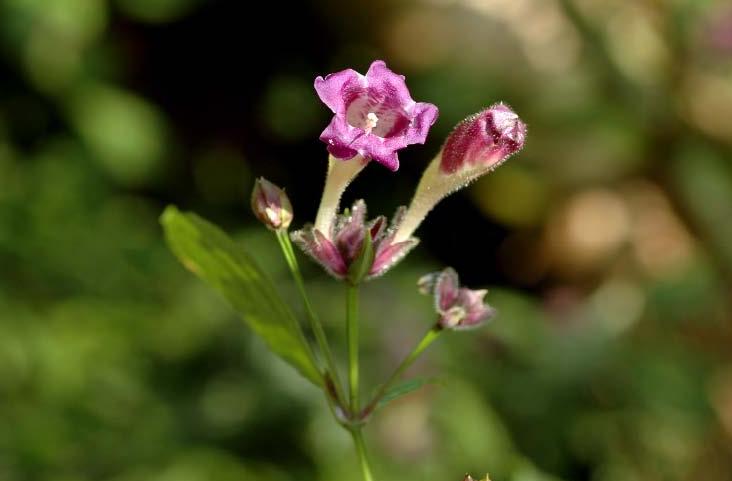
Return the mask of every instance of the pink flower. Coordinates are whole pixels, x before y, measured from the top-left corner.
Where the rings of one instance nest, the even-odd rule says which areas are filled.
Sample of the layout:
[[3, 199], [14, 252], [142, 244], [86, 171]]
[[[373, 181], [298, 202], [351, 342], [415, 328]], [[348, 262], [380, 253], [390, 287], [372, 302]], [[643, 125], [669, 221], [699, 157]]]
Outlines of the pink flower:
[[466, 329], [476, 327], [495, 316], [496, 311], [483, 301], [488, 290], [473, 290], [460, 287], [457, 273], [451, 267], [439, 272], [428, 274], [419, 279], [418, 284], [421, 293], [434, 296], [435, 306], [436, 311], [440, 316], [439, 322], [440, 326], [446, 329]]
[[337, 216], [329, 233], [324, 233], [311, 225], [307, 225], [301, 230], [292, 233], [291, 238], [303, 251], [324, 267], [326, 271], [338, 279], [347, 279], [356, 284], [363, 279], [354, 279], [352, 267], [363, 253], [364, 243], [368, 234], [371, 242], [373, 257], [365, 275], [366, 280], [381, 276], [403, 258], [413, 248], [418, 244], [418, 239], [413, 238], [397, 243], [393, 241], [396, 230], [403, 217], [404, 207], [400, 207], [392, 220], [391, 224], [387, 229], [387, 221], [384, 215], [366, 223], [366, 205], [363, 199], [355, 202], [351, 210]]
[[412, 99], [405, 83], [405, 77], [392, 72], [382, 60], [373, 61], [365, 76], [351, 69], [345, 70], [315, 79], [315, 88], [320, 98], [335, 114], [327, 128], [322, 132], [320, 139], [327, 144], [328, 151], [335, 157], [343, 160], [350, 159], [359, 154], [366, 159], [373, 159], [395, 172], [399, 168], [398, 150], [415, 143], [424, 144], [430, 128], [437, 118], [438, 110], [434, 104], [416, 102]]

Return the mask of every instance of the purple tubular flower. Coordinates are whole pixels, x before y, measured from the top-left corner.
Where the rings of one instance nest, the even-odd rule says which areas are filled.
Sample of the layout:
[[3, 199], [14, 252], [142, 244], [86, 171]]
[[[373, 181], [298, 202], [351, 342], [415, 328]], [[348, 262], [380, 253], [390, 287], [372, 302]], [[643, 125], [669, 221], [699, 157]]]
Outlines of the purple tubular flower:
[[526, 135], [526, 126], [512, 109], [503, 103], [497, 103], [486, 109], [463, 120], [456, 127], [446, 140], [441, 151], [425, 170], [400, 229], [396, 236], [396, 241], [403, 240], [411, 236], [432, 208], [446, 196], [464, 187], [494, 169], [523, 147]]
[[387, 228], [387, 221], [384, 215], [366, 223], [366, 204], [362, 199], [354, 203], [351, 210], [337, 216], [330, 231], [327, 235], [311, 225], [307, 225], [301, 230], [292, 233], [291, 238], [301, 249], [323, 267], [330, 274], [337, 279], [342, 280], [348, 278], [351, 267], [361, 254], [366, 236], [370, 236], [374, 257], [365, 279], [369, 280], [382, 275], [402, 259], [412, 249], [419, 243], [418, 239], [411, 238], [401, 242], [394, 242], [394, 236], [405, 211], [405, 207], [400, 207], [393, 218], [391, 225]]
[[366, 159], [373, 159], [395, 172], [399, 166], [397, 151], [411, 144], [424, 144], [430, 128], [437, 118], [438, 110], [434, 104], [413, 101], [405, 82], [405, 77], [392, 72], [382, 60], [373, 61], [365, 76], [351, 69], [345, 70], [315, 79], [315, 89], [320, 98], [335, 115], [320, 137], [333, 157], [343, 160], [350, 159], [359, 154]]
[[418, 286], [421, 293], [434, 296], [435, 309], [440, 316], [439, 321], [441, 328], [459, 330], [477, 327], [494, 316], [497, 312], [483, 301], [488, 290], [473, 290], [460, 287], [457, 273], [451, 267], [439, 272], [428, 274], [419, 279]]
[[461, 169], [479, 166], [490, 169], [494, 168], [523, 147], [526, 133], [526, 127], [517, 114], [509, 107], [502, 103], [498, 103], [485, 110], [462, 121], [448, 137], [443, 147], [440, 165], [440, 170], [445, 174], [452, 174]]

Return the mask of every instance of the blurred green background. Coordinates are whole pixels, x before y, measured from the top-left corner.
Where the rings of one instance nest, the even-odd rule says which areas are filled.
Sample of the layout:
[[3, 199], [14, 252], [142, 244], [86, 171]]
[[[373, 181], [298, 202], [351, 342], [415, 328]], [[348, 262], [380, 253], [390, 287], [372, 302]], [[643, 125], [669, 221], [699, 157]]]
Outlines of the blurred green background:
[[[499, 170], [442, 203], [418, 232], [424, 243], [402, 266], [363, 289], [364, 376], [371, 387], [382, 380], [433, 320], [429, 300], [416, 293], [415, 281], [421, 274], [453, 264], [470, 287], [490, 287], [489, 300], [501, 313], [490, 327], [444, 338], [412, 372], [440, 376], [444, 382], [391, 404], [366, 430], [378, 480], [447, 481], [490, 472], [494, 481], [590, 480], [595, 481], [732, 480], [732, 7], [724, 0], [412, 0], [258, 2], [188, 0], [0, 0], [0, 480], [108, 481], [340, 481], [358, 478], [350, 440], [331, 420], [319, 393], [263, 347], [216, 294], [177, 263], [164, 244], [157, 217], [170, 202], [215, 220], [249, 247], [299, 311], [299, 305], [273, 238], [247, 211], [253, 177], [262, 175], [287, 188], [295, 206], [297, 226], [313, 218], [325, 172], [325, 148], [316, 138], [330, 117], [312, 89], [313, 77], [349, 67], [363, 72], [376, 57], [407, 76], [415, 100], [436, 103], [442, 112], [426, 146], [405, 149], [398, 174], [372, 164], [348, 191], [346, 202], [364, 196], [373, 212], [387, 214], [408, 201], [422, 171], [456, 121], [499, 99], [510, 103], [529, 125], [527, 148]], [[311, 289], [332, 341], [343, 346], [343, 289], [303, 258]]]

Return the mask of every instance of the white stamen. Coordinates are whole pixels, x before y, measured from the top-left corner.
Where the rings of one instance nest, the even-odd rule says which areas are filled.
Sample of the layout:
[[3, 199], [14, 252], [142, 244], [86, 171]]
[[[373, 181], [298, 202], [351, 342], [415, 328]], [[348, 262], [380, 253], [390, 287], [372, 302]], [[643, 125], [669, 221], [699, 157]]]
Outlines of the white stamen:
[[379, 120], [376, 114], [372, 112], [369, 112], [366, 117], [366, 122], [364, 127], [365, 133], [370, 134], [373, 129], [377, 126]]

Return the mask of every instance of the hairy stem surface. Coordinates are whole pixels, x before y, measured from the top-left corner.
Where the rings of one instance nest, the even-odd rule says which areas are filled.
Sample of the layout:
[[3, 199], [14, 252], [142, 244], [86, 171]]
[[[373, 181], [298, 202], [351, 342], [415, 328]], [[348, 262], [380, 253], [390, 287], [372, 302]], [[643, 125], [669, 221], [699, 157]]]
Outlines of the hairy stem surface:
[[350, 411], [352, 416], [358, 415], [359, 407], [359, 345], [358, 322], [358, 306], [359, 296], [358, 287], [350, 285], [347, 288], [346, 311], [346, 326], [348, 346], [349, 372], [349, 389]]

